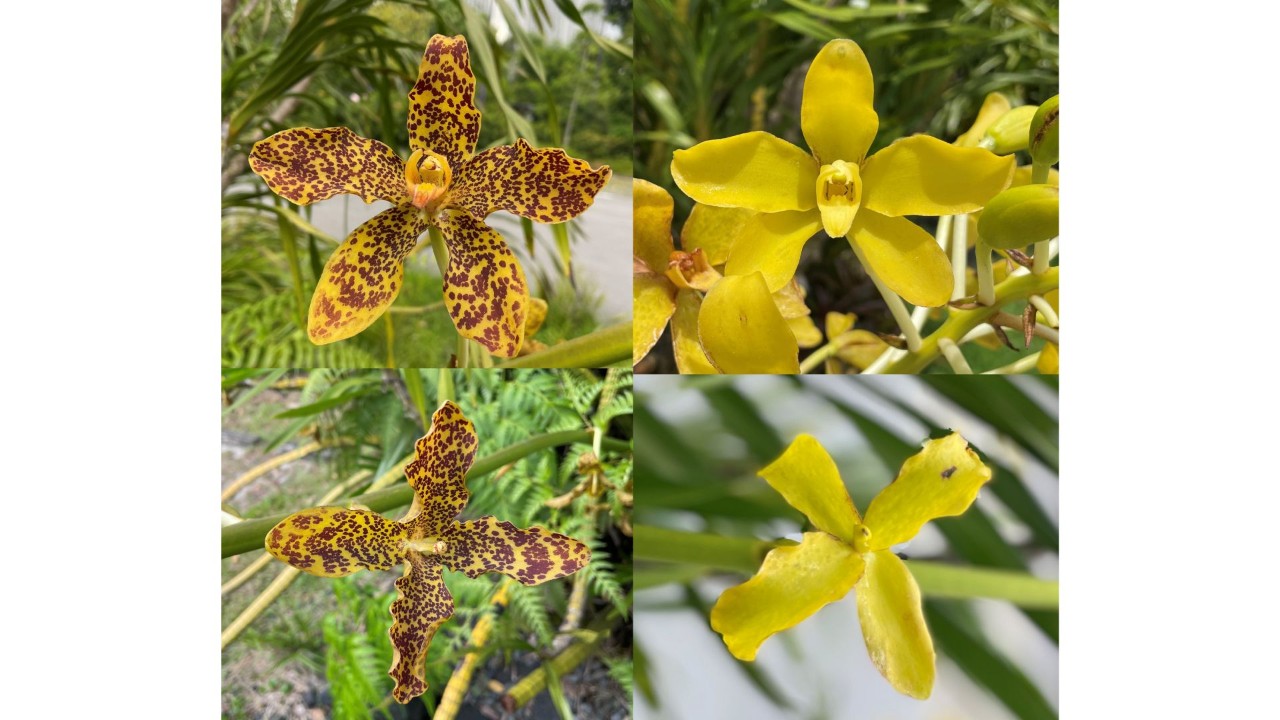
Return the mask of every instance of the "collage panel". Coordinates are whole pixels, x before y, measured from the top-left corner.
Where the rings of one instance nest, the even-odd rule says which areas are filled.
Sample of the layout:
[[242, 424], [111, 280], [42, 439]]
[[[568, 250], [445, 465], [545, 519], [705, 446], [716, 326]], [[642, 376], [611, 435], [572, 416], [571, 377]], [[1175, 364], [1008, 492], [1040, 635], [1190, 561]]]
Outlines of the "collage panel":
[[636, 613], [634, 647], [637, 672], [635, 718], [1045, 718], [1058, 716], [1058, 400], [1056, 379], [934, 376], [919, 377], [691, 378], [640, 375], [637, 380], [635, 558]]
[[638, 373], [726, 374], [1056, 373], [1058, 365], [1058, 10], [1056, 2], [982, 3], [858, 3], [636, 0], [636, 21], [635, 368]]
[[231, 367], [599, 367], [620, 364], [629, 356], [631, 305], [625, 247], [630, 244], [632, 119], [630, 4], [437, 0], [409, 3], [372, 0], [267, 0], [224, 4], [222, 56], [222, 365]]
[[222, 714], [228, 718], [333, 718], [628, 717], [633, 674], [631, 647], [632, 380], [630, 370], [316, 370], [236, 370], [224, 373], [222, 428]]

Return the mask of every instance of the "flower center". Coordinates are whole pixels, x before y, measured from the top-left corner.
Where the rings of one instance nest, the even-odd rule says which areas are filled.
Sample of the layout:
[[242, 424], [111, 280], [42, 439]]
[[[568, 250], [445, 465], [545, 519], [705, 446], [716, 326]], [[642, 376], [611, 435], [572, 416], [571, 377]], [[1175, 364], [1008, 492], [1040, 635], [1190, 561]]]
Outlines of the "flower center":
[[859, 525], [855, 530], [852, 543], [854, 550], [861, 554], [864, 554], [870, 551], [868, 545], [870, 541], [872, 534], [869, 528], [864, 525]]
[[858, 165], [837, 160], [830, 164], [823, 166], [818, 176], [816, 189], [818, 205], [824, 229], [832, 237], [840, 237], [847, 234], [860, 206], [862, 186]]
[[706, 292], [723, 277], [710, 264], [701, 247], [691, 253], [680, 251], [673, 251], [670, 255], [668, 265], [665, 274], [676, 286], [682, 289], [696, 289]]
[[440, 538], [426, 538], [425, 539], [407, 540], [404, 546], [406, 549], [413, 550], [429, 555], [437, 555], [445, 553], [448, 549], [448, 544]]
[[438, 154], [422, 150], [415, 150], [405, 165], [405, 178], [408, 191], [412, 198], [412, 204], [417, 208], [434, 212], [449, 189], [452, 175], [450, 166], [445, 158]]

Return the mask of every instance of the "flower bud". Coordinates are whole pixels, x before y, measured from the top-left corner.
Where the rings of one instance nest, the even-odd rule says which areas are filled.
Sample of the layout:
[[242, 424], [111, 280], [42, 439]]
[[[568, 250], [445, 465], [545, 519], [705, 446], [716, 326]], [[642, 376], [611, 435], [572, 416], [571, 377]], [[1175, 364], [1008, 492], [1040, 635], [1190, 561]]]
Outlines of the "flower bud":
[[1058, 122], [1059, 96], [1055, 95], [1040, 106], [1033, 117], [1030, 128], [1029, 143], [1030, 154], [1036, 163], [1042, 165], [1050, 165], [1057, 164], [1059, 160], [1059, 127]]
[[983, 145], [998, 155], [1007, 155], [1027, 148], [1029, 134], [1028, 129], [1036, 110], [1033, 106], [1018, 106], [1005, 113], [991, 124], [986, 131]]
[[978, 223], [980, 237], [988, 246], [998, 249], [1018, 249], [1034, 243], [1049, 240], [1059, 235], [1059, 188], [1045, 184], [1035, 184], [1006, 189], [990, 201], [984, 208]]

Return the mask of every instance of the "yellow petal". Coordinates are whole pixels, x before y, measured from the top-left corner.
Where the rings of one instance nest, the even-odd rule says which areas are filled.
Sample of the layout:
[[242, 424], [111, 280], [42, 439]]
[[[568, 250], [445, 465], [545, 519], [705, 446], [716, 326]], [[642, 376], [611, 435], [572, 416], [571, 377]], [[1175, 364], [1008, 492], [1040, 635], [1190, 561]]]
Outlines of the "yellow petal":
[[672, 238], [673, 199], [663, 188], [642, 179], [634, 179], [633, 184], [633, 255], [644, 263], [650, 272], [660, 274], [665, 272], [669, 258], [674, 249]]
[[800, 348], [812, 348], [822, 344], [823, 335], [809, 315], [804, 315], [792, 318], [785, 318]]
[[703, 301], [698, 324], [701, 343], [709, 358], [722, 373], [799, 373], [797, 341], [773, 301], [763, 277], [758, 273], [745, 276], [725, 276], [707, 295]]
[[874, 82], [870, 66], [861, 48], [852, 40], [840, 39], [828, 42], [814, 59], [806, 75], [803, 91], [801, 117], [803, 135], [820, 164], [829, 164], [837, 160], [856, 163], [861, 161], [875, 138], [878, 128], [878, 117], [873, 108]]
[[749, 209], [720, 207], [696, 203], [682, 228], [680, 240], [682, 248], [691, 253], [699, 249], [704, 251], [711, 265], [723, 265], [730, 255], [734, 242], [754, 212]]
[[955, 142], [956, 145], [964, 147], [976, 147], [981, 140], [988, 127], [997, 119], [1010, 110], [1012, 106], [1008, 98], [1003, 94], [993, 91], [986, 96], [974, 122], [967, 131], [959, 136]]
[[523, 272], [513, 252], [498, 233], [463, 210], [449, 209], [440, 213], [440, 227], [449, 255], [449, 264], [444, 283], [444, 297], [449, 314], [459, 334], [482, 344], [491, 354], [510, 359], [518, 354], [524, 338], [524, 324], [528, 301], [528, 291]]
[[406, 206], [389, 208], [362, 224], [337, 248], [326, 264], [312, 298], [308, 314], [308, 334], [314, 344], [325, 344], [348, 338], [362, 331], [379, 318], [395, 299], [402, 285], [403, 261], [415, 247], [418, 236], [428, 227], [415, 207]]
[[862, 556], [865, 562], [865, 573], [855, 587], [859, 619], [866, 647], [873, 663], [896, 690], [917, 699], [927, 699], [931, 693], [936, 670], [936, 657], [923, 613], [919, 589], [906, 566], [893, 552], [879, 551]]
[[889, 346], [876, 334], [866, 330], [856, 329], [849, 332], [847, 336], [841, 339], [842, 344], [837, 354], [841, 361], [861, 371], [871, 366], [874, 362]]
[[702, 142], [686, 150], [675, 150], [671, 168], [673, 179], [683, 192], [695, 201], [713, 206], [746, 208], [763, 212], [812, 209], [816, 206], [814, 190], [818, 167], [811, 156], [799, 148], [766, 132], [754, 131], [727, 138]]
[[711, 627], [721, 634], [731, 654], [743, 661], [754, 660], [760, 646], [769, 636], [798, 624], [829, 603], [843, 598], [859, 579], [863, 570], [863, 559], [848, 545], [825, 533], [804, 533], [801, 544], [776, 548], [768, 553], [759, 571], [749, 581], [724, 591], [710, 613]]
[[415, 492], [414, 501], [403, 521], [414, 529], [414, 536], [420, 538], [438, 535], [452, 525], [453, 521], [466, 505], [469, 497], [465, 479], [476, 454], [478, 439], [473, 425], [453, 402], [447, 400], [433, 415], [429, 432], [416, 442], [414, 459], [406, 465], [405, 474], [408, 482]]
[[392, 667], [387, 674], [395, 681], [392, 697], [403, 704], [420, 695], [428, 688], [424, 678], [426, 655], [433, 637], [440, 625], [452, 616], [454, 608], [453, 599], [443, 581], [442, 566], [437, 556], [423, 554], [412, 550], [407, 553], [406, 569], [402, 577], [394, 582], [399, 595], [389, 608], [394, 621], [389, 635], [393, 649]]
[[509, 522], [498, 520], [490, 515], [456, 524], [439, 537], [445, 542], [440, 557], [445, 566], [473, 578], [488, 572], [501, 573], [527, 586], [535, 585], [572, 574], [585, 567], [591, 559], [590, 548], [581, 541], [538, 527], [519, 529]]
[[780, 312], [785, 319], [790, 319], [809, 315], [810, 311], [805, 301], [805, 292], [794, 279], [785, 284], [782, 288], [773, 293], [773, 299]]
[[403, 543], [408, 537], [407, 527], [372, 512], [335, 507], [317, 507], [296, 513], [281, 521], [267, 535], [264, 546], [272, 556], [310, 574], [323, 577], [342, 577], [360, 569], [379, 570], [390, 569], [402, 561], [404, 554]]
[[889, 288], [912, 304], [933, 307], [942, 306], [949, 301], [954, 281], [949, 260], [931, 235], [907, 219], [883, 216], [864, 208], [859, 213], [849, 236], [850, 242], [855, 243], [867, 265]]
[[852, 543], [860, 518], [832, 458], [812, 435], [802, 434], [797, 436], [783, 454], [759, 473], [786, 501], [789, 505], [804, 514], [814, 526], [848, 543]]
[[456, 170], [473, 153], [480, 131], [481, 115], [474, 102], [475, 80], [469, 61], [469, 51], [464, 37], [436, 35], [430, 39], [420, 63], [418, 79], [409, 93], [408, 134], [411, 149], [439, 153]]
[[756, 272], [762, 273], [771, 292], [776, 292], [794, 277], [804, 244], [822, 228], [821, 215], [810, 210], [755, 214], [745, 222], [726, 264], [726, 275], [746, 275]]
[[856, 314], [848, 313], [828, 312], [825, 318], [825, 330], [827, 338], [833, 340], [840, 335], [853, 328], [857, 318]]
[[457, 168], [447, 203], [449, 207], [464, 207], [478, 220], [482, 220], [494, 211], [501, 210], [542, 223], [561, 223], [576, 217], [587, 210], [611, 176], [611, 170], [607, 165], [593, 170], [588, 162], [570, 157], [560, 148], [533, 148], [521, 138], [515, 144], [490, 148], [476, 155]]
[[905, 461], [897, 477], [873, 499], [867, 511], [864, 525], [871, 532], [866, 544], [870, 549], [881, 550], [911, 539], [925, 523], [937, 518], [962, 514], [974, 500], [983, 484], [991, 480], [992, 472], [957, 432], [940, 439], [932, 439], [925, 442], [922, 450]]
[[1036, 367], [1041, 374], [1050, 375], [1057, 375], [1059, 370], [1059, 352], [1056, 344], [1052, 343], [1046, 343], [1041, 351]]
[[530, 297], [529, 300], [528, 312], [525, 322], [525, 333], [526, 341], [538, 332], [545, 321], [548, 313], [548, 305], [546, 301], [540, 298]]
[[368, 204], [380, 198], [396, 204], [407, 202], [408, 195], [404, 177], [404, 164], [389, 147], [378, 141], [361, 137], [344, 127], [322, 129], [300, 128], [281, 131], [254, 144], [249, 159], [250, 168], [262, 178], [273, 192], [299, 205], [307, 205], [344, 193], [359, 196]]
[[633, 364], [639, 363], [650, 351], [652, 347], [660, 338], [663, 331], [675, 310], [675, 288], [665, 277], [649, 273], [641, 273], [633, 276]]
[[677, 296], [675, 312], [672, 321], [672, 336], [674, 355], [678, 371], [683, 374], [716, 374], [718, 371], [708, 358], [701, 344], [698, 327], [698, 320], [702, 302], [700, 294], [691, 290], [680, 290]]
[[861, 171], [863, 185], [862, 206], [888, 216], [917, 215], [933, 216], [967, 213], [981, 208], [985, 203], [1010, 184], [1015, 166], [1014, 156], [999, 157], [984, 149], [956, 147], [930, 136], [918, 135], [896, 141], [867, 160]]

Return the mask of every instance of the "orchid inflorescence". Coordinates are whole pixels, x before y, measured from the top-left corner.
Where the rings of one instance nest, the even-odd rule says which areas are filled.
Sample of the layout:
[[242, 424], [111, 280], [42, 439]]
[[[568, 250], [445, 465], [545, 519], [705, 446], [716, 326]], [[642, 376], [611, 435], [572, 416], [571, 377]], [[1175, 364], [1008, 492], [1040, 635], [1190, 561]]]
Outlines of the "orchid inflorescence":
[[[887, 303], [903, 334], [879, 365], [923, 348], [918, 317], [908, 313], [903, 300], [922, 308], [953, 307], [966, 310], [965, 234], [936, 238], [907, 216], [936, 216], [969, 227], [969, 219], [994, 201], [1000, 211], [970, 237], [991, 234], [990, 243], [978, 245], [977, 303], [993, 309], [970, 324], [996, 323], [991, 249], [1003, 250], [1011, 260], [1024, 257], [1017, 251], [1035, 243], [1035, 273], [1048, 271], [1048, 241], [1057, 236], [1057, 189], [1048, 168], [1057, 162], [1057, 97], [1036, 109], [987, 102], [973, 128], [953, 144], [924, 134], [900, 138], [869, 155], [880, 122], [873, 106], [874, 79], [866, 56], [855, 41], [840, 38], [826, 43], [806, 71], [799, 120], [808, 151], [760, 129], [675, 150], [670, 168], [674, 183], [695, 203], [691, 220], [699, 213], [719, 219], [716, 238], [703, 253], [692, 247], [675, 250], [667, 234], [665, 258], [651, 226], [662, 211], [662, 200], [637, 180], [635, 239], [636, 363], [646, 355], [669, 320], [680, 372], [793, 373], [806, 370], [798, 359], [799, 348], [820, 345], [822, 337], [794, 320], [807, 312], [786, 314], [779, 293], [803, 300], [803, 290], [794, 287], [802, 249], [816, 235], [844, 239]], [[851, 336], [845, 327], [812, 362], [841, 355], [853, 342], [880, 354], [888, 345]], [[1035, 172], [1015, 178], [1017, 150], [1029, 150], [1037, 164]], [[1036, 308], [1049, 308], [1042, 295], [1056, 288], [1056, 276], [1036, 286]], [[961, 341], [967, 327], [954, 327], [955, 338], [938, 336], [929, 351]], [[1035, 187], [1010, 194], [1005, 190], [1018, 182]], [[959, 245], [948, 259], [947, 244]], [[844, 364], [865, 370], [862, 361]], [[1041, 333], [1056, 341], [1056, 330]], [[1022, 324], [1032, 329], [1034, 314]]]
[[264, 543], [271, 555], [307, 573], [323, 577], [342, 577], [361, 569], [387, 570], [403, 562], [405, 574], [394, 583], [399, 593], [390, 610], [394, 621], [390, 633], [394, 654], [389, 674], [395, 681], [393, 697], [403, 704], [427, 690], [424, 674], [427, 650], [439, 626], [453, 615], [453, 599], [443, 580], [443, 568], [459, 571], [473, 578], [488, 572], [499, 572], [525, 585], [534, 585], [570, 575], [586, 567], [591, 557], [590, 547], [580, 541], [536, 526], [524, 530], [490, 516], [458, 522], [457, 517], [470, 499], [465, 482], [479, 443], [473, 425], [454, 403], [445, 401], [433, 416], [430, 431], [416, 443], [414, 458], [404, 469], [415, 496], [409, 511], [399, 522], [362, 508], [316, 507], [290, 515], [269, 532]]
[[370, 203], [379, 198], [394, 205], [355, 229], [327, 261], [307, 314], [307, 334], [316, 345], [347, 339], [368, 327], [392, 304], [403, 284], [403, 264], [427, 228], [439, 229], [449, 256], [447, 270], [443, 269], [445, 305], [458, 333], [506, 359], [518, 355], [524, 339], [530, 297], [521, 265], [502, 237], [484, 222], [488, 215], [499, 209], [541, 223], [563, 223], [585, 212], [612, 174], [607, 165], [596, 169], [558, 149], [535, 149], [523, 140], [475, 153], [482, 117], [474, 102], [475, 82], [465, 38], [434, 35], [426, 47], [416, 83], [409, 92], [409, 160], [403, 162], [389, 146], [343, 128], [299, 128], [282, 131], [254, 144], [249, 164], [276, 194], [303, 206], [345, 193], [355, 195]]

